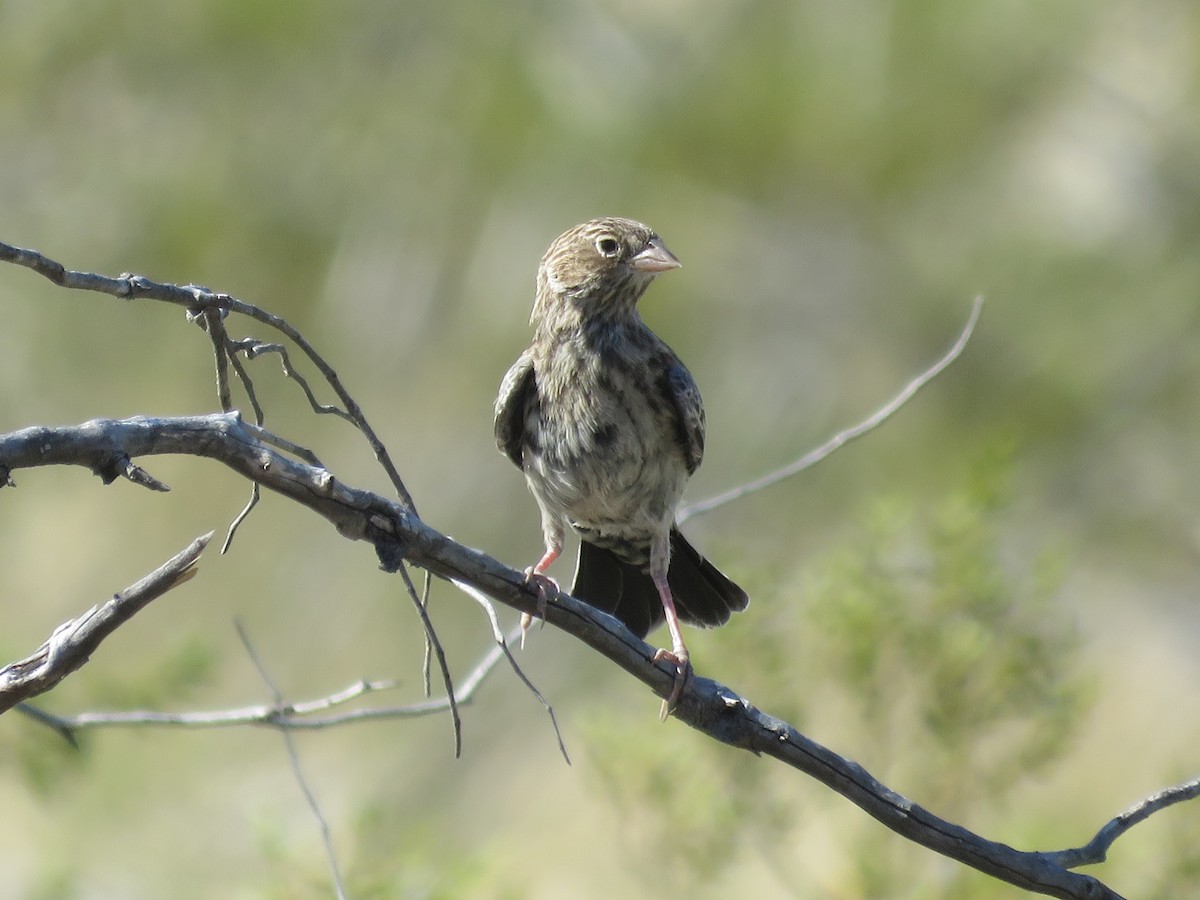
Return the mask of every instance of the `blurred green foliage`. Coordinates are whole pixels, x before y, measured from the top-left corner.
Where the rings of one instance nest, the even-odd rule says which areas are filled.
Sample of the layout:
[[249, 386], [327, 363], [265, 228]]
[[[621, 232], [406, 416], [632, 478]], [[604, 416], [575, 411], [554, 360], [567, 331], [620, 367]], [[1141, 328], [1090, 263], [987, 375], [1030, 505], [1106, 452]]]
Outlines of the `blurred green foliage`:
[[[723, 630], [689, 639], [699, 668], [876, 772], [898, 790], [996, 840], [1045, 849], [1080, 843], [1126, 804], [1194, 771], [1200, 650], [1199, 481], [1200, 8], [1183, 0], [781, 3], [745, 0], [466, 3], [19, 2], [0, 4], [0, 240], [35, 247], [74, 268], [208, 284], [287, 316], [329, 359], [381, 434], [429, 523], [519, 566], [539, 553], [537, 515], [519, 476], [492, 446], [490, 408], [497, 380], [524, 344], [535, 263], [553, 235], [593, 214], [630, 214], [653, 224], [686, 267], [653, 287], [643, 313], [697, 375], [709, 413], [708, 453], [690, 495], [704, 497], [781, 465], [871, 411], [943, 350], [980, 292], [989, 299], [967, 354], [885, 426], [798, 478], [688, 524], [689, 534], [752, 593], [753, 606]], [[654, 721], [655, 700], [551, 630], [535, 634], [521, 662], [561, 715], [576, 766], [563, 767], [539, 706], [501, 669], [466, 711], [466, 759], [450, 761], [445, 721], [408, 721], [302, 735], [299, 748], [355, 897], [647, 896], [679, 883], [697, 896], [914, 897], [1006, 896], [1005, 889], [908, 845], [809, 781]], [[329, 896], [320, 839], [274, 733], [95, 732], [78, 755], [11, 713], [0, 725], [2, 897]], [[210, 551], [196, 580], [152, 605], [46, 699], [49, 708], [236, 706], [270, 696], [229, 625], [237, 616], [288, 699], [319, 696], [362, 677], [410, 677], [418, 699], [421, 635], [395, 580], [377, 573], [371, 552], [268, 496], [224, 557]], [[160, 496], [72, 471], [23, 471], [0, 497], [0, 579], [7, 660], [32, 651], [52, 629], [237, 514], [246, 488], [208, 463], [165, 458], [142, 462], [174, 489]], [[104, 416], [211, 411], [216, 405], [205, 338], [174, 309], [63, 292], [27, 271], [0, 269], [0, 430]], [[1186, 805], [1134, 829], [1096, 872], [1131, 897], [1194, 894], [1196, 813]], [[387, 489], [365, 446], [338, 421], [318, 419], [267, 358], [253, 365], [271, 428], [311, 447], [347, 482]], [[489, 634], [475, 606], [438, 585], [432, 611], [458, 675], [486, 650]]]
[[[865, 518], [864, 527], [829, 552], [816, 571], [783, 578], [762, 601], [783, 607], [767, 624], [744, 632], [738, 651], [754, 663], [752, 699], [772, 713], [780, 706], [803, 718], [810, 733], [822, 733], [831, 708], [852, 756], [916, 801], [956, 821], [982, 809], [1003, 811], [1008, 793], [1063, 758], [1088, 706], [1088, 682], [1078, 670], [1077, 635], [1053, 609], [1061, 560], [1049, 557], [1012, 561], [1002, 559], [1010, 492], [1010, 466], [1003, 453], [991, 453], [974, 464], [961, 488], [920, 504], [883, 497]], [[662, 735], [634, 713], [588, 721], [585, 740], [604, 795], [615, 799], [628, 829], [623, 838], [650, 878], [657, 862], [669, 861], [671, 882], [696, 892], [740, 860], [729, 835], [776, 861], [787, 859], [801, 821], [813, 814], [802, 806], [803, 791], [771, 764], [748, 764], [727, 747], [696, 748], [689, 734]], [[847, 896], [889, 896], [889, 884], [919, 885], [922, 896], [1003, 896], [986, 878], [947, 890], [942, 862], [920, 854], [889, 852], [880, 829], [855, 827], [843, 851], [850, 861], [839, 890]], [[680, 777], [681, 759], [688, 759], [688, 777]], [[798, 713], [797, 694], [811, 712]]]

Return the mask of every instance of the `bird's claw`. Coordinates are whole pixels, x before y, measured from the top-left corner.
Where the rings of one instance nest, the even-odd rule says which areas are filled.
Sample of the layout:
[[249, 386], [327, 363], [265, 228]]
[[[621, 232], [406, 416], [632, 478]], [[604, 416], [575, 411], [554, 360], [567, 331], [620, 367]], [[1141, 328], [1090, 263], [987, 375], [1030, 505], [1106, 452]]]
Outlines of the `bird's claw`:
[[652, 662], [659, 662], [665, 660], [672, 663], [676, 666], [676, 677], [671, 693], [663, 702], [660, 708], [660, 721], [665, 721], [669, 715], [675, 708], [681, 696], [692, 669], [686, 648], [680, 648], [673, 651], [661, 648], [656, 651]]
[[[544, 626], [546, 610], [549, 596], [559, 593], [560, 589], [556, 580], [540, 571], [535, 567], [531, 567], [525, 570], [525, 582], [534, 588], [537, 594], [537, 616]], [[524, 649], [526, 635], [533, 622], [535, 617], [528, 613], [522, 613], [520, 621], [521, 634], [520, 647]]]

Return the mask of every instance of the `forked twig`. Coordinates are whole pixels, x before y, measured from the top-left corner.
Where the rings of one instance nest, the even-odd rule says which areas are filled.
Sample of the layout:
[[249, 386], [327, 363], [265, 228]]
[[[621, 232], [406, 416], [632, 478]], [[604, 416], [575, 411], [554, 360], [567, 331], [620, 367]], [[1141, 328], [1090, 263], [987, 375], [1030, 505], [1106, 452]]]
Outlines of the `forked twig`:
[[226, 293], [213, 291], [200, 285], [179, 285], [154, 281], [144, 276], [124, 273], [115, 278], [94, 273], [71, 270], [31, 248], [22, 248], [0, 242], [0, 260], [28, 268], [63, 288], [96, 292], [123, 299], [151, 299], [184, 307], [192, 316], [211, 308], [223, 313], [235, 312], [256, 320], [281, 333], [297, 346], [320, 372], [344, 406], [348, 417], [368, 441], [374, 455], [387, 474], [402, 504], [415, 513], [415, 505], [385, 447], [373, 430], [358, 404], [343, 385], [337, 373], [304, 336], [285, 319]]
[[[401, 503], [341, 483], [330, 474], [279, 453], [231, 413], [215, 416], [99, 421], [65, 429], [36, 428], [0, 437], [0, 481], [6, 482], [15, 467], [78, 463], [106, 475], [113, 459], [166, 452], [213, 457], [236, 471], [306, 506], [336, 525], [342, 536], [371, 541], [386, 568], [398, 565], [415, 605], [422, 605], [404, 564], [414, 564], [438, 575], [467, 585], [522, 612], [535, 612], [538, 603], [521, 573], [430, 528], [418, 518], [397, 474], [393, 479]], [[782, 762], [824, 783], [902, 836], [1012, 884], [1052, 896], [1110, 900], [1119, 896], [1097, 879], [1067, 868], [1088, 855], [1074, 851], [1024, 852], [983, 837], [939, 817], [879, 782], [865, 768], [813, 741], [783, 721], [765, 714], [724, 686], [698, 674], [689, 679], [675, 709], [675, 717], [715, 739]], [[197, 310], [212, 308], [243, 313], [276, 328], [302, 348], [346, 403], [336, 375], [287, 322], [224, 294], [155, 283], [132, 274], [118, 279], [70, 271], [38, 254], [0, 244], [0, 259], [27, 266], [60, 285], [131, 298], [150, 297]], [[674, 686], [674, 671], [654, 659], [654, 649], [607, 615], [565, 594], [545, 610], [545, 619], [593, 648], [662, 696]], [[840, 446], [877, 426], [948, 365], [962, 351], [980, 312], [978, 299], [966, 328], [953, 350], [869, 419], [837, 435], [818, 450], [761, 480], [684, 511], [694, 515], [775, 483], [815, 463]], [[1167, 805], [1196, 795], [1196, 789], [1187, 784], [1146, 801], [1103, 828], [1088, 847], [1106, 847], [1125, 829]], [[456, 746], [460, 746], [456, 705], [441, 647], [435, 644], [448, 690], [447, 706], [455, 717]], [[351, 398], [346, 408], [375, 447], [379, 446]]]
[[231, 340], [228, 345], [231, 351], [244, 353], [249, 361], [263, 354], [274, 353], [279, 355], [282, 369], [285, 376], [298, 384], [314, 412], [318, 414], [331, 414], [353, 423], [353, 417], [345, 410], [334, 405], [320, 403], [304, 376], [292, 365], [287, 349], [283, 344], [260, 341], [256, 339], [247, 337], [237, 341]]
[[455, 758], [460, 758], [462, 751], [462, 724], [455, 693], [455, 688], [444, 651], [428, 614], [428, 610], [418, 594], [406, 567], [403, 563], [398, 570], [404, 582], [407, 592], [415, 607], [424, 628], [427, 646], [431, 646], [439, 664], [442, 675], [451, 717], [454, 741]]
[[[492, 627], [493, 639], [508, 661], [512, 669], [519, 679], [541, 704], [550, 718], [560, 751], [567, 764], [571, 763], [553, 708], [538, 689], [525, 674], [516, 661], [509, 648], [507, 639], [501, 630], [494, 606], [488, 597], [476, 588], [460, 580], [450, 579], [453, 584], [477, 602], [485, 612]], [[519, 626], [514, 632], [514, 636], [525, 633]]]
[[[215, 710], [172, 712], [153, 710], [91, 711], [62, 716], [24, 703], [18, 707], [21, 711], [60, 734], [64, 739], [74, 745], [77, 731], [100, 728], [138, 728], [151, 727], [205, 729], [252, 726], [286, 730], [321, 730], [361, 722], [418, 718], [445, 712], [449, 709], [449, 699], [443, 698], [411, 704], [364, 707], [350, 710], [332, 711], [368, 696], [397, 689], [402, 685], [399, 679], [369, 680], [363, 679], [328, 695], [307, 701], [291, 702], [283, 710], [275, 703]], [[495, 645], [486, 652], [459, 685], [455, 699], [461, 707], [473, 702], [478, 689], [504, 657], [501, 646]], [[515, 628], [507, 637], [509, 643], [518, 636], [520, 630]]]

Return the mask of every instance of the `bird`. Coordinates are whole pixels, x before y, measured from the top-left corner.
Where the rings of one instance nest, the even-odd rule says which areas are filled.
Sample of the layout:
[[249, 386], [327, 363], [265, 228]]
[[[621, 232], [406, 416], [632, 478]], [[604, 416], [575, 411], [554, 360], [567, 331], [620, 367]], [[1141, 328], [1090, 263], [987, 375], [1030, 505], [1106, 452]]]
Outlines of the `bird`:
[[700, 392], [690, 372], [667, 344], [649, 329], [638, 313], [639, 301], [654, 278], [682, 265], [650, 227], [632, 219], [606, 216], [579, 224], [553, 240], [540, 262], [531, 317], [532, 341], [504, 375], [494, 408], [494, 430], [498, 448], [522, 471], [540, 510], [545, 553], [525, 574], [539, 591], [541, 609], [559, 586], [545, 571], [561, 555], [568, 527], [580, 537], [571, 595], [616, 617], [641, 639], [665, 620], [672, 648], [658, 650], [653, 660], [674, 663], [677, 675], [661, 716], [674, 709], [688, 677], [690, 660], [680, 621], [704, 627], [720, 626], [748, 605], [748, 594], [699, 553], [680, 532], [674, 518], [687, 481], [703, 460], [706, 418]]

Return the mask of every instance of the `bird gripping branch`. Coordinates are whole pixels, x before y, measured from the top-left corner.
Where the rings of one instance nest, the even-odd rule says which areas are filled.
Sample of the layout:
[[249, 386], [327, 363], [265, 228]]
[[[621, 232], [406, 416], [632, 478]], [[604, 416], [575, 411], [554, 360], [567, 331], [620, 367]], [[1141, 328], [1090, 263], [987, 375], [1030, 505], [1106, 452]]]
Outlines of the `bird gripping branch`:
[[672, 350], [643, 323], [636, 304], [656, 276], [681, 265], [650, 227], [626, 218], [600, 218], [569, 229], [550, 245], [539, 266], [532, 314], [533, 340], [504, 376], [494, 410], [497, 445], [523, 472], [541, 511], [545, 554], [526, 574], [545, 594], [557, 585], [544, 573], [562, 551], [567, 526], [577, 533], [581, 542], [571, 595], [617, 617], [641, 638], [665, 619], [673, 645], [654, 656], [675, 663], [678, 675], [666, 707], [678, 701], [689, 670], [689, 656], [679, 622], [718, 627], [749, 604], [747, 595], [689, 544], [675, 525], [675, 510], [688, 479], [703, 459], [705, 418], [701, 397], [692, 376]]

